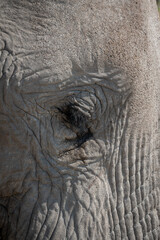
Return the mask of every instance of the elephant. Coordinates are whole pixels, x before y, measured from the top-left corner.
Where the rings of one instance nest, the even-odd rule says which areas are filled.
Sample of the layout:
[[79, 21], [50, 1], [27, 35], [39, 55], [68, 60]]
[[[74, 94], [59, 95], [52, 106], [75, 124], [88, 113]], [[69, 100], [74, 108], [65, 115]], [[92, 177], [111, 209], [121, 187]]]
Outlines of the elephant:
[[160, 180], [159, 176], [160, 156], [160, 109], [160, 31], [159, 16], [155, 0], [38, 0], [0, 0], [0, 180], [0, 239], [5, 240], [111, 240], [141, 240], [160, 239]]

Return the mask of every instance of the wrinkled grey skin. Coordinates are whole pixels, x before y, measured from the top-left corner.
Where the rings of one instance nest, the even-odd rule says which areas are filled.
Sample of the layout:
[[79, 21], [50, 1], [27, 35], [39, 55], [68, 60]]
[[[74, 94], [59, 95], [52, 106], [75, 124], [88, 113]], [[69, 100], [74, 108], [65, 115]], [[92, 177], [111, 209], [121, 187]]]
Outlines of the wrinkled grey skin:
[[0, 0], [0, 142], [0, 239], [11, 240], [47, 240], [52, 239], [57, 240], [118, 239], [158, 239], [160, 235], [159, 222], [159, 203], [160, 197], [159, 188], [159, 131], [158, 120], [159, 116], [160, 64], [160, 35], [158, 14], [155, 1], [137, 0], [38, 0]]

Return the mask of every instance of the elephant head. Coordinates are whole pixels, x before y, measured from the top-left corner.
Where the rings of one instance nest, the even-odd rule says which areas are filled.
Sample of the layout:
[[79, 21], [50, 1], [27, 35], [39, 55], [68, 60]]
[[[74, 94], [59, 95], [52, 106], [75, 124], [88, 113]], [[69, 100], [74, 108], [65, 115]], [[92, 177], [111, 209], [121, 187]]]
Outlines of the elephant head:
[[120, 0], [116, 1], [104, 0], [62, 0], [22, 0], [0, 0], [0, 7], [0, 156], [0, 239], [11, 240], [48, 240], [121, 239], [158, 239], [160, 233], [159, 224], [159, 202], [160, 198], [159, 187], [159, 95], [160, 86], [159, 79], [160, 74], [159, 36], [160, 32], [158, 11], [156, 5], [156, 1], [136, 0]]

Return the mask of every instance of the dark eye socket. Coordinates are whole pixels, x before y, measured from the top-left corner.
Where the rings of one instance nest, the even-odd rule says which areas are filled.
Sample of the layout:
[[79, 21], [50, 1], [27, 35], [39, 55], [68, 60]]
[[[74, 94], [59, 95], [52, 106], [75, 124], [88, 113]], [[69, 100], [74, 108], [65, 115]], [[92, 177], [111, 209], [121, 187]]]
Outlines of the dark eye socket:
[[76, 107], [71, 105], [72, 106], [67, 106], [67, 108], [65, 114], [66, 116], [68, 121], [74, 126], [78, 128], [80, 128], [84, 127], [84, 124], [85, 126], [87, 120], [83, 113], [80, 112]]
[[77, 105], [70, 103], [69, 104], [62, 108], [58, 108], [58, 109], [63, 115], [63, 120], [69, 123], [73, 126], [80, 129], [83, 129], [87, 127], [86, 124], [87, 126], [87, 119], [85, 115], [77, 108]]
[[70, 103], [65, 106], [60, 108], [57, 108], [60, 113], [62, 114], [62, 118], [64, 122], [65, 123], [74, 131], [75, 131], [77, 135], [77, 139], [76, 142], [77, 146], [79, 146], [85, 142], [90, 138], [93, 136], [88, 126], [88, 121], [89, 121], [87, 117], [78, 109], [78, 105], [71, 103]]

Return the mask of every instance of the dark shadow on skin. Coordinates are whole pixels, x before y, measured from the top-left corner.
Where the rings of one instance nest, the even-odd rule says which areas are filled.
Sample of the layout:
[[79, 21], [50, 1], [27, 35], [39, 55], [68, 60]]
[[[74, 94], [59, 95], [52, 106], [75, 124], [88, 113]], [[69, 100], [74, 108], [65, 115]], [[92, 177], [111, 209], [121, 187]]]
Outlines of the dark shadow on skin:
[[80, 137], [82, 138], [77, 139], [77, 144], [76, 142], [77, 146], [78, 147], [79, 147], [88, 140], [92, 137], [93, 137], [93, 135], [90, 130], [90, 128], [87, 133], [84, 135]]

